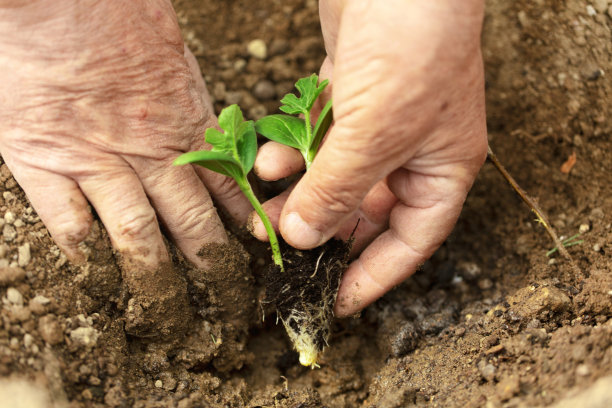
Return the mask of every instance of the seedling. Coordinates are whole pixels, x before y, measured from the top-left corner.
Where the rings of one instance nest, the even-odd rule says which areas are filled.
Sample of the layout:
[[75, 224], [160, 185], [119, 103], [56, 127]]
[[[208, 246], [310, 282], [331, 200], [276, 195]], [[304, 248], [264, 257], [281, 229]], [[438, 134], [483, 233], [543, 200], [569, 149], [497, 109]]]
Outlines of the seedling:
[[212, 150], [189, 152], [181, 155], [174, 161], [173, 165], [195, 164], [233, 178], [237, 183], [240, 189], [249, 201], [261, 219], [268, 235], [274, 263], [284, 272], [284, 268], [278, 240], [273, 227], [261, 204], [257, 198], [247, 178], [248, 173], [252, 170], [256, 156], [257, 148], [257, 138], [253, 122], [244, 120], [242, 112], [236, 104], [224, 108], [218, 118], [219, 126], [224, 130], [224, 134], [215, 128], [208, 128], [205, 133], [205, 141], [212, 146]]
[[[270, 140], [298, 149], [304, 158], [307, 170], [309, 169], [323, 138], [332, 122], [332, 100], [328, 102], [322, 110], [313, 129], [311, 122], [311, 112], [317, 98], [330, 82], [325, 80], [318, 84], [318, 77], [315, 73], [310, 76], [300, 79], [295, 85], [300, 93], [299, 97], [291, 93], [285, 95], [281, 101], [282, 105], [279, 109], [289, 115], [277, 114], [267, 116], [257, 121], [255, 127], [257, 132]], [[303, 119], [296, 116], [301, 114], [305, 117]]]
[[[562, 245], [567, 248], [568, 247], [577, 245], [581, 244], [585, 241], [581, 239], [576, 240], [580, 235], [581, 234], [576, 234], [566, 239], [562, 240]], [[557, 247], [551, 249], [546, 252], [546, 256], [549, 257], [553, 254], [558, 251]]]

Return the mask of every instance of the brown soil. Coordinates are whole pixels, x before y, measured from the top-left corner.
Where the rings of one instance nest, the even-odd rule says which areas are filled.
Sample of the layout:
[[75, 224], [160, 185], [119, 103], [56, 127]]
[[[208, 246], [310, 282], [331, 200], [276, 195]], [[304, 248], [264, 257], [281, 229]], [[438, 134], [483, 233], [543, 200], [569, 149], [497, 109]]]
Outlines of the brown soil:
[[[552, 243], [532, 215], [489, 163], [484, 165], [453, 234], [416, 275], [354, 319], [336, 321], [319, 370], [300, 367], [283, 330], [270, 312], [262, 323], [257, 299], [262, 300], [261, 268], [269, 256], [257, 243], [243, 242], [254, 253], [251, 264], [236, 243], [232, 249], [207, 248], [226, 258], [228, 267], [205, 275], [189, 269], [175, 253], [174, 264], [159, 272], [180, 300], [154, 297], [163, 287], [154, 288], [138, 279], [137, 269], [121, 273], [104, 231], [98, 224], [87, 245], [91, 249], [87, 265], [71, 267], [57, 248], [5, 165], [0, 166], [2, 243], [0, 247], [0, 400], [17, 406], [38, 407], [45, 398], [57, 407], [401, 407], [415, 405], [454, 406], [591, 406], [588, 401], [609, 396], [612, 388], [612, 242], [612, 82], [612, 2], [594, 0], [591, 7], [579, 0], [488, 0], [484, 36], [490, 140], [493, 149], [523, 187], [536, 197], [559, 234], [567, 238], [581, 231], [584, 243], [568, 248], [583, 273], [578, 276], [561, 256], [545, 256]], [[175, 4], [187, 42], [199, 59], [217, 108], [237, 101], [252, 119], [277, 109], [275, 99], [290, 90], [295, 79], [317, 71], [323, 55], [315, 1], [176, 0]], [[133, 327], [171, 332], [154, 338], [136, 337], [125, 331], [140, 315], [146, 318]], [[259, 37], [269, 46], [265, 60], [250, 57], [246, 45]], [[129, 312], [132, 298], [145, 313], [152, 306], [164, 321]], [[577, 160], [569, 175], [561, 172], [560, 167], [575, 152]], [[185, 328], [187, 337], [170, 335]]]

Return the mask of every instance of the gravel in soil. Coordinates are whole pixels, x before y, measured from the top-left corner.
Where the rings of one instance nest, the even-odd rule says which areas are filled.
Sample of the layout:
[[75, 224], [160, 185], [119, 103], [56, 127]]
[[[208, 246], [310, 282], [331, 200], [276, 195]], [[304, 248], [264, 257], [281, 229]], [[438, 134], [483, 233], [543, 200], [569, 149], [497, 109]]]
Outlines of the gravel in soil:
[[[612, 16], [609, 1], [596, 1], [588, 8], [584, 2], [488, 0], [483, 38], [486, 73], [490, 143], [503, 163], [529, 193], [536, 197], [559, 234], [567, 238], [579, 232], [584, 242], [568, 249], [584, 274], [577, 277], [561, 257], [544, 255], [552, 245], [543, 229], [490, 165], [485, 165], [471, 192], [453, 234], [418, 273], [354, 319], [336, 320], [319, 370], [301, 368], [281, 325], [276, 325], [270, 309], [256, 305], [264, 298], [261, 269], [268, 256], [256, 243], [243, 241], [253, 254], [250, 259], [235, 242], [233, 250], [215, 249], [226, 256], [222, 268], [207, 276], [188, 268], [176, 253], [166, 273], [168, 285], [187, 299], [177, 309], [162, 307], [164, 319], [147, 322], [155, 327], [185, 327], [186, 335], [144, 339], [128, 333], [130, 299], [141, 295], [150, 300], [156, 289], [143, 283], [127, 284], [131, 277], [122, 272], [104, 229], [97, 222], [87, 242], [88, 264], [70, 265], [50, 237], [5, 165], [0, 165], [0, 299], [0, 401], [17, 400], [12, 406], [43, 407], [344, 407], [467, 406], [471, 407], [566, 406], [609, 406], [612, 365], [612, 247], [612, 150], [611, 141], [612, 86], [606, 75], [612, 71]], [[271, 2], [176, 0], [175, 4], [186, 41], [198, 58], [217, 109], [237, 101], [252, 119], [277, 111], [277, 98], [292, 89], [295, 79], [317, 71], [324, 55], [315, 1], [292, 0]], [[568, 174], [560, 168], [575, 152], [576, 162]]]

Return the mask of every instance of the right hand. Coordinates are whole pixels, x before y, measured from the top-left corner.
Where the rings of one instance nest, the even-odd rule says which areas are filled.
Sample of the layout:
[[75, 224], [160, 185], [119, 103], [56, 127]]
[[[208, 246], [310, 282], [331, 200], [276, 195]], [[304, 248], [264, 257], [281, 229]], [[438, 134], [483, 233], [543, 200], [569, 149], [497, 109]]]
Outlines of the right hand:
[[196, 254], [205, 243], [227, 241], [226, 233], [211, 200], [208, 189], [236, 220], [244, 222], [251, 209], [233, 181], [204, 169], [171, 166], [173, 159], [184, 152], [204, 148], [204, 130], [217, 124], [196, 60], [184, 46], [173, 8], [169, 0], [99, 2], [93, 1], [40, 0], [0, 9], [0, 151], [4, 160], [60, 248], [74, 261], [84, 261], [79, 245], [88, 234], [92, 221], [89, 204], [93, 206], [104, 224], [114, 246], [123, 255], [154, 269], [169, 258], [159, 226], [158, 219], [187, 258], [202, 268], [208, 264]]

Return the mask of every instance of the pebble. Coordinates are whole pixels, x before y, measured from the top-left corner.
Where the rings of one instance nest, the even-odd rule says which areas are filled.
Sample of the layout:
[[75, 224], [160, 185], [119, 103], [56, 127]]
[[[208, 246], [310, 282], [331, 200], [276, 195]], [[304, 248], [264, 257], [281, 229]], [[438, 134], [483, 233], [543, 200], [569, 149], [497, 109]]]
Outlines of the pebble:
[[269, 55], [271, 56], [275, 56], [279, 55], [284, 54], [289, 50], [290, 46], [289, 42], [287, 40], [281, 39], [274, 39], [270, 45], [269, 50]]
[[49, 314], [44, 316], [39, 319], [38, 330], [44, 340], [51, 345], [55, 345], [61, 343], [63, 340], [63, 335], [62, 330], [59, 323], [54, 315]]
[[154, 385], [155, 385], [156, 388], [162, 388], [163, 384], [164, 383], [160, 380], [156, 380]]
[[92, 347], [96, 345], [99, 336], [99, 332], [93, 328], [89, 327], [80, 327], [70, 332], [70, 338], [76, 343], [82, 346], [88, 347]]
[[608, 7], [608, 0], [594, 0], [593, 2], [593, 6], [596, 11], [602, 13], [606, 12], [606, 11]]
[[486, 380], [490, 382], [494, 380], [497, 368], [483, 359], [478, 364], [478, 369], [482, 377]]
[[233, 65], [234, 70], [238, 72], [242, 72], [246, 66], [247, 65], [247, 61], [241, 58], [235, 61]]
[[22, 219], [18, 219], [12, 224], [16, 227], [19, 228], [24, 226], [25, 224]]
[[7, 242], [11, 242], [15, 239], [17, 235], [17, 232], [13, 225], [7, 224], [5, 224], [3, 228], [3, 233], [4, 241]]
[[257, 98], [261, 100], [270, 100], [276, 98], [276, 92], [275, 85], [269, 80], [264, 79], [259, 81], [255, 84], [253, 90], [253, 95]]
[[590, 229], [590, 225], [588, 224], [581, 224], [579, 227], [579, 231], [581, 234], [584, 233], [588, 232]]
[[221, 101], [225, 99], [226, 91], [226, 87], [225, 83], [222, 82], [218, 82], [214, 84], [213, 89], [213, 95], [214, 97], [217, 101]]
[[591, 371], [589, 367], [585, 364], [580, 364], [576, 369], [576, 375], [583, 377], [590, 375]]
[[249, 42], [247, 46], [247, 50], [250, 56], [263, 60], [267, 58], [267, 47], [265, 42], [261, 39], [256, 39]]
[[508, 400], [520, 392], [520, 384], [519, 380], [517, 376], [511, 376], [504, 379], [500, 381], [500, 382], [497, 386], [499, 397], [504, 401]]
[[30, 263], [31, 259], [31, 255], [30, 244], [26, 243], [18, 247], [18, 264], [20, 267], [24, 267], [28, 265]]
[[454, 334], [455, 336], [459, 337], [463, 337], [466, 332], [466, 328], [462, 327], [455, 329]]
[[238, 104], [241, 102], [242, 98], [242, 93], [238, 91], [229, 91], [225, 93], [225, 97], [224, 98], [227, 105]]
[[589, 4], [589, 5], [586, 6], [586, 10], [588, 15], [590, 16], [594, 16], [598, 13], [597, 12], [593, 6]]
[[250, 118], [254, 120], [257, 120], [267, 115], [268, 112], [266, 107], [262, 105], [257, 105], [250, 109], [248, 113]]
[[23, 338], [24, 347], [28, 349], [34, 344], [34, 339], [32, 335], [28, 333], [26, 333]]
[[15, 214], [9, 211], [7, 211], [4, 216], [4, 220], [6, 224], [12, 224], [15, 222], [16, 218]]
[[469, 281], [476, 280], [481, 274], [481, 269], [479, 265], [473, 262], [460, 262], [457, 266], [457, 268], [460, 272], [464, 279]]
[[493, 283], [490, 279], [486, 278], [485, 278], [478, 281], [478, 287], [482, 290], [487, 290], [492, 288], [493, 287]]
[[6, 297], [9, 302], [14, 305], [22, 306], [24, 301], [23, 296], [17, 289], [10, 287], [12, 288], [8, 288], [6, 293]]
[[14, 268], [9, 266], [0, 267], [0, 285], [6, 285], [11, 284], [22, 281], [26, 277], [26, 273], [23, 269], [19, 268]]

